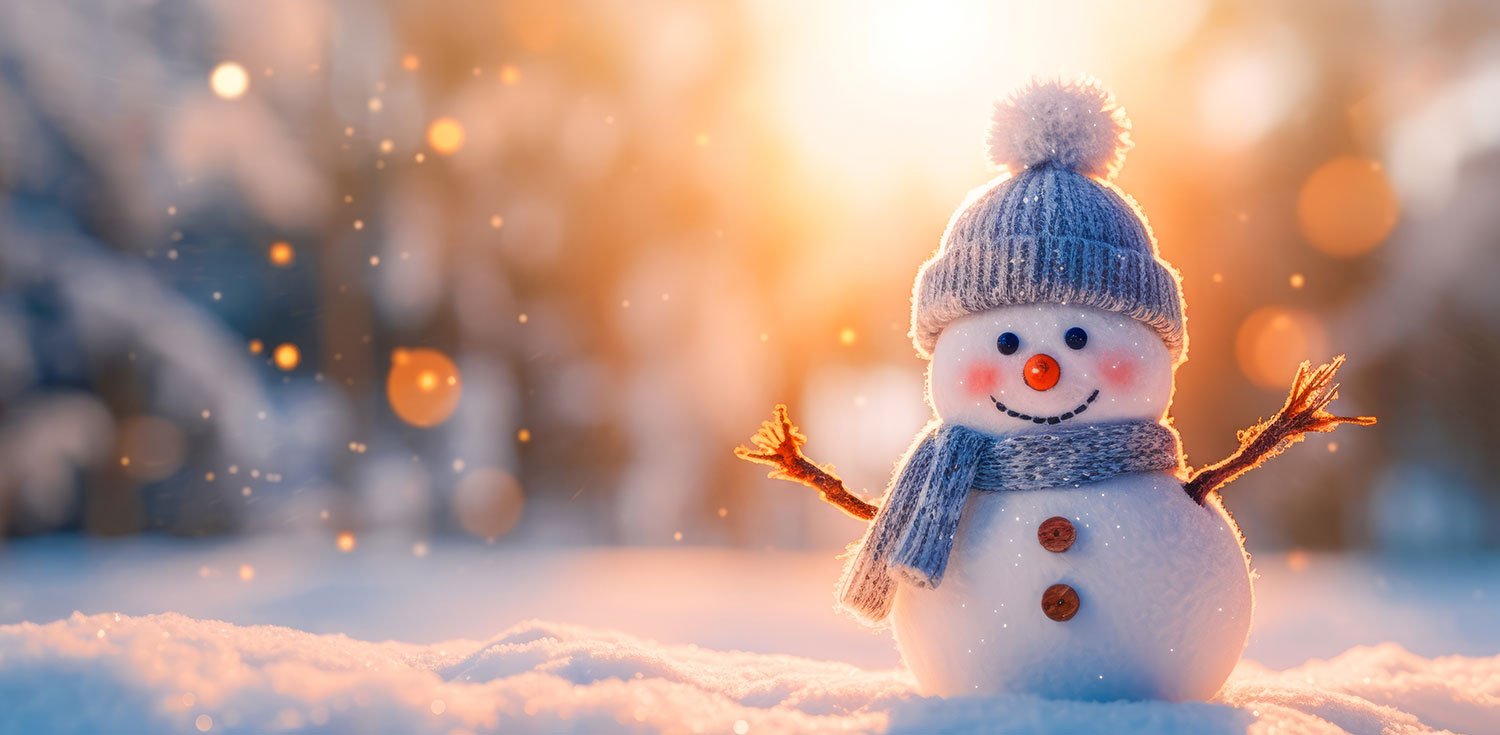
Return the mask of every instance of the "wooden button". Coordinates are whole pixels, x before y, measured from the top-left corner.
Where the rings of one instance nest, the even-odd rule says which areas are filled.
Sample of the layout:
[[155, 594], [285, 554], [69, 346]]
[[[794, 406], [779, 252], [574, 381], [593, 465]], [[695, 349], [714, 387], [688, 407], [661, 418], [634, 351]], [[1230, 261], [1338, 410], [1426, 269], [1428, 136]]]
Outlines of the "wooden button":
[[1065, 518], [1056, 516], [1042, 522], [1038, 529], [1038, 538], [1042, 547], [1051, 552], [1060, 553], [1069, 549], [1073, 544], [1076, 538], [1076, 532], [1072, 523]]
[[1070, 620], [1078, 611], [1080, 604], [1080, 600], [1076, 591], [1068, 585], [1059, 583], [1051, 586], [1044, 592], [1041, 602], [1043, 610], [1047, 617], [1058, 622]]

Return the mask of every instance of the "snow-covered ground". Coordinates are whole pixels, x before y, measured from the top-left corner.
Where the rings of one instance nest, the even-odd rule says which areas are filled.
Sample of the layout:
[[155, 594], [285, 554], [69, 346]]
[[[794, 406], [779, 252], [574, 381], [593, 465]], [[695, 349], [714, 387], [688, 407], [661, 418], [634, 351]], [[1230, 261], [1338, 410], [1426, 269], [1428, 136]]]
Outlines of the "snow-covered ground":
[[892, 732], [1428, 732], [1500, 733], [1500, 569], [1500, 559], [1489, 557], [1423, 562], [1298, 555], [1257, 557], [1259, 605], [1248, 657], [1212, 704], [1060, 703], [1024, 697], [939, 701], [916, 696], [886, 635], [870, 632], [833, 612], [830, 588], [838, 566], [831, 554], [680, 549], [522, 550], [472, 544], [363, 539], [352, 553], [339, 553], [327, 539], [272, 538], [222, 543], [145, 539], [100, 543], [51, 538], [0, 547], [0, 624], [0, 686], [0, 732], [327, 732], [350, 733], [887, 731]]
[[485, 642], [454, 641], [426, 646], [370, 642], [267, 626], [242, 627], [170, 613], [156, 616], [80, 615], [45, 625], [23, 624], [0, 628], [0, 688], [7, 733], [175, 732], [504, 733], [613, 732], [714, 733], [844, 732], [967, 733], [975, 732], [1252, 733], [1418, 733], [1441, 729], [1475, 733], [1494, 731], [1500, 711], [1500, 657], [1422, 659], [1393, 644], [1357, 648], [1335, 658], [1277, 673], [1246, 662], [1215, 703], [1072, 703], [1017, 696], [946, 701], [917, 697], [904, 673], [788, 656], [716, 651], [689, 645], [666, 645], [616, 632], [539, 622], [520, 624]]

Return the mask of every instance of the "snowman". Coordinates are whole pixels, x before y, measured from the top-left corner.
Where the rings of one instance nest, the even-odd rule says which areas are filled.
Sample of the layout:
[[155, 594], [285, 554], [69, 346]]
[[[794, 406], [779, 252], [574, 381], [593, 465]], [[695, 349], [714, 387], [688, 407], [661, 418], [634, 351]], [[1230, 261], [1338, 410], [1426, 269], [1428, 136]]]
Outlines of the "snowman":
[[1304, 363], [1280, 412], [1241, 433], [1241, 448], [1221, 462], [1190, 472], [1168, 417], [1176, 368], [1185, 360], [1187, 344], [1179, 275], [1159, 254], [1149, 226], [1137, 205], [1111, 182], [1129, 146], [1128, 122], [1107, 91], [1087, 80], [1033, 83], [996, 106], [987, 149], [1001, 176], [971, 193], [950, 221], [937, 252], [920, 268], [913, 294], [912, 338], [920, 356], [928, 360], [928, 397], [936, 415], [898, 465], [885, 498], [877, 507], [851, 494], [834, 473], [801, 453], [805, 440], [781, 405], [739, 457], [773, 466], [772, 476], [802, 482], [851, 515], [871, 521], [865, 536], [852, 547], [837, 591], [840, 605], [868, 624], [890, 624], [903, 658], [924, 694], [948, 696], [1024, 693], [1063, 699], [1208, 699], [1222, 686], [1246, 645], [1253, 609], [1252, 574], [1240, 531], [1222, 505], [1219, 488], [1312, 432], [1375, 419], [1331, 415], [1341, 357], [1312, 370]]

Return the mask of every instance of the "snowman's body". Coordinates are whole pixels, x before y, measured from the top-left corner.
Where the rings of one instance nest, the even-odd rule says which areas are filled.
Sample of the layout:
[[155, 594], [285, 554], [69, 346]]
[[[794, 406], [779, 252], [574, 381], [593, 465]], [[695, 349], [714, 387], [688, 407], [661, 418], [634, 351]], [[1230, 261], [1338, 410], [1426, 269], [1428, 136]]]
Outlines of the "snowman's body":
[[[949, 696], [1026, 692], [1048, 697], [1103, 700], [1155, 698], [1181, 700], [1210, 698], [1229, 674], [1242, 652], [1251, 620], [1252, 597], [1249, 569], [1236, 526], [1216, 501], [1200, 507], [1183, 492], [1177, 478], [1165, 473], [1127, 475], [1077, 488], [1019, 492], [971, 492], [942, 584], [932, 590], [901, 585], [891, 614], [902, 655], [926, 694]], [[1041, 599], [1049, 585], [1067, 584], [1078, 594], [1079, 606], [1073, 618], [1057, 622], [1043, 613]], [[1077, 537], [1064, 552], [1047, 551], [1038, 540], [1038, 526], [1057, 515], [1070, 521]]]
[[[1202, 506], [1192, 500], [1172, 472], [1126, 474], [1079, 486], [1040, 490], [969, 492], [941, 583], [931, 589], [900, 584], [891, 611], [898, 646], [924, 693], [949, 696], [1012, 692], [1073, 699], [1207, 699], [1225, 682], [1246, 644], [1252, 611], [1251, 572], [1238, 529], [1214, 495]], [[995, 308], [960, 317], [945, 327], [934, 350], [928, 376], [931, 402], [940, 418], [998, 436], [1126, 421], [1163, 421], [1171, 401], [1175, 360], [1150, 328], [1128, 317], [1080, 305], [1034, 304]], [[1042, 601], [1049, 587], [1062, 584], [1076, 594], [1077, 610], [1071, 617], [1047, 614]], [[1065, 519], [1072, 541], [1062, 550], [1048, 550], [1039, 537], [1039, 527], [1054, 516]]]

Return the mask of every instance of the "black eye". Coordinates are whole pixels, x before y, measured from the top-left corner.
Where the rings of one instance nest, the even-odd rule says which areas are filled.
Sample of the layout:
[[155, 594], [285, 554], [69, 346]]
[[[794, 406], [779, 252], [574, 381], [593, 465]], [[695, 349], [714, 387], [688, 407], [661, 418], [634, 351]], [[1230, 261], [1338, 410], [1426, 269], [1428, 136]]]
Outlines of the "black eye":
[[1086, 346], [1088, 339], [1088, 335], [1084, 329], [1077, 327], [1073, 327], [1065, 332], [1065, 341], [1068, 347], [1074, 350], [1078, 350], [1082, 349]]
[[1018, 336], [1011, 332], [1005, 332], [1000, 335], [997, 340], [997, 346], [1001, 354], [1006, 355], [1014, 354], [1019, 348], [1020, 344], [1020, 340]]

